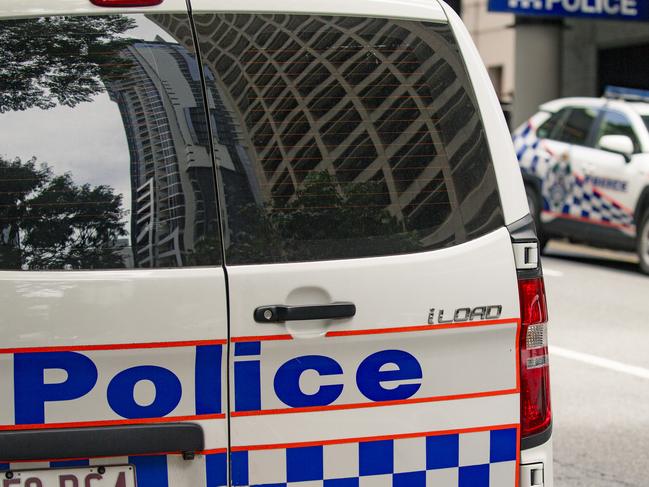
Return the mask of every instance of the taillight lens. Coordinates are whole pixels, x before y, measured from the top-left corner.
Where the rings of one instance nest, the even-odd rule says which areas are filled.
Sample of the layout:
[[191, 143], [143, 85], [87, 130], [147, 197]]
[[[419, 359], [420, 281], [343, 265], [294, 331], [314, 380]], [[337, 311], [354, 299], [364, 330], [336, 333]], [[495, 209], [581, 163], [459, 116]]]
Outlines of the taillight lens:
[[93, 4], [98, 6], [105, 7], [136, 7], [153, 6], [161, 4], [163, 0], [90, 0]]
[[542, 432], [551, 424], [550, 382], [549, 371], [549, 360], [547, 340], [547, 322], [548, 316], [543, 278], [536, 278], [519, 280], [519, 292], [521, 311], [520, 357], [521, 379], [521, 432], [523, 438]]

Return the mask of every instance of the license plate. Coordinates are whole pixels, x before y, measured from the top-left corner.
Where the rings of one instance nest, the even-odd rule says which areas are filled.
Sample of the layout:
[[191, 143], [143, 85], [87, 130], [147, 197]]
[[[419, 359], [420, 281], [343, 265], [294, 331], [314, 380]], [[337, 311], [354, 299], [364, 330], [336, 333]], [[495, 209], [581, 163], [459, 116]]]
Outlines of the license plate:
[[119, 466], [99, 466], [83, 468], [68, 468], [13, 471], [0, 474], [2, 480], [1, 487], [135, 487], [135, 480], [134, 467], [129, 465]]

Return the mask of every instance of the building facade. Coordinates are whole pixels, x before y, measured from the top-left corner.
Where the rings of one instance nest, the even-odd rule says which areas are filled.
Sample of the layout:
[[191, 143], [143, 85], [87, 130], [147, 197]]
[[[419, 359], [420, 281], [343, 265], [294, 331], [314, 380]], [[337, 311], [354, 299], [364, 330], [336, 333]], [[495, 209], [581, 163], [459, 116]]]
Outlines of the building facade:
[[458, 10], [478, 49], [484, 62], [499, 99], [507, 117], [509, 118], [515, 90], [515, 31], [513, 27], [515, 19], [511, 14], [494, 13], [488, 12], [487, 7], [488, 0], [457, 0], [455, 8]]
[[646, 60], [649, 55], [649, 28], [646, 22], [573, 18], [528, 16], [488, 11], [488, 0], [456, 0], [449, 3], [460, 13], [483, 59], [512, 128], [524, 122], [543, 102], [562, 97], [575, 96], [601, 96], [606, 85], [612, 85], [649, 90], [649, 71]]

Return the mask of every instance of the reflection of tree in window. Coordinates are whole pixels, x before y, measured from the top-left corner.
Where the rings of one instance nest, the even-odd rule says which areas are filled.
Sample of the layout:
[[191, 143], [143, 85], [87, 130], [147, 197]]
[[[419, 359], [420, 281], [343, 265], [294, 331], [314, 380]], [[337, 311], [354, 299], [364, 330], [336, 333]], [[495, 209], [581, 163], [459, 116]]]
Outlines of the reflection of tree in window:
[[129, 71], [129, 64], [119, 56], [118, 51], [129, 42], [117, 36], [136, 26], [133, 20], [123, 16], [102, 16], [98, 17], [56, 17], [3, 21], [0, 31], [0, 113], [12, 110], [25, 110], [31, 107], [44, 109], [53, 108], [58, 104], [73, 107], [79, 103], [90, 101], [94, 95], [106, 91], [101, 80], [107, 76], [119, 76]]
[[391, 215], [386, 209], [390, 202], [386, 196], [385, 181], [378, 179], [356, 184], [340, 185], [336, 178], [325, 172], [311, 172], [291, 199], [276, 199], [273, 205], [262, 208], [252, 204], [241, 207], [233, 218], [249, 223], [231, 237], [238, 243], [229, 256], [230, 264], [268, 261], [269, 257], [276, 262], [288, 262], [298, 260], [320, 260], [336, 258], [353, 257], [360, 251], [365, 255], [383, 255], [401, 252], [415, 252], [421, 248], [418, 239], [420, 233], [409, 231], [403, 227], [403, 222]]
[[[35, 158], [23, 162], [19, 157], [12, 160], [0, 158], [0, 267], [5, 269], [120, 268], [125, 266], [124, 238], [127, 234], [121, 195], [116, 195], [109, 185], [76, 184], [71, 173], [57, 174], [45, 163], [38, 164]], [[93, 101], [95, 96], [106, 91], [103, 82], [106, 77], [123, 77], [132, 65], [118, 54], [130, 41], [118, 36], [136, 25], [133, 20], [123, 16], [104, 16], [99, 17], [54, 17], [3, 21], [0, 31], [0, 113], [35, 109], [48, 110], [59, 105], [73, 107], [81, 103]]]
[[45, 164], [37, 164], [36, 160], [23, 161], [19, 159], [9, 160], [0, 158], [0, 269], [61, 269], [68, 266], [75, 269], [114, 268], [125, 267], [118, 239], [127, 235], [122, 208], [122, 196], [114, 194], [113, 188], [103, 185], [97, 186], [75, 184], [70, 174], [57, 175]]
[[[182, 266], [200, 239], [218, 230], [213, 169], [200, 73], [192, 50], [165, 40], [168, 36], [142, 15], [127, 16], [57, 17], [2, 21], [0, 32], [0, 112], [8, 114], [1, 121], [8, 124], [17, 119], [27, 126], [32, 119], [42, 127], [42, 120], [57, 118], [68, 140], [37, 136], [30, 140], [27, 155], [20, 144], [3, 144], [10, 155], [19, 154], [25, 160], [33, 153], [50, 164], [53, 180], [62, 182], [59, 191], [70, 192], [55, 199], [45, 182], [39, 202], [39, 211], [22, 212], [27, 220], [3, 232], [4, 243], [13, 246], [22, 257], [11, 257], [11, 266], [59, 268], [63, 265], [74, 268], [167, 267]], [[87, 244], [87, 256], [79, 255], [83, 246], [57, 237], [52, 241], [39, 229], [65, 222], [70, 225], [69, 235], [89, 241], [93, 232], [100, 232], [89, 219], [86, 231], [70, 216], [52, 218], [44, 206], [50, 202], [52, 215], [57, 215], [59, 200], [65, 199], [81, 213], [83, 204], [98, 217], [106, 208], [100, 204], [110, 195], [98, 193], [100, 187], [112, 194], [112, 187], [100, 184], [106, 181], [124, 193], [128, 211], [120, 210], [124, 220], [110, 237], [105, 233], [116, 213], [105, 214], [106, 224], [101, 229], [106, 255], [97, 261], [98, 250]], [[83, 131], [86, 136], [77, 140], [69, 135], [86, 120], [90, 116], [90, 126], [108, 130]], [[122, 35], [132, 28], [155, 40], [147, 41]], [[96, 154], [95, 143], [111, 140], [102, 154]], [[189, 18], [178, 14], [175, 18], [189, 30]], [[43, 217], [42, 228], [30, 224], [35, 215]], [[116, 244], [120, 246], [123, 259], [113, 259]], [[80, 185], [76, 175], [99, 186]], [[27, 249], [47, 249], [43, 257]], [[218, 263], [219, 252], [212, 255], [210, 263]], [[74, 173], [59, 176], [68, 168], [74, 168]], [[29, 111], [24, 117], [10, 112]], [[87, 192], [98, 200], [86, 200]], [[3, 181], [11, 192], [11, 181]], [[60, 106], [76, 107], [70, 111]]]

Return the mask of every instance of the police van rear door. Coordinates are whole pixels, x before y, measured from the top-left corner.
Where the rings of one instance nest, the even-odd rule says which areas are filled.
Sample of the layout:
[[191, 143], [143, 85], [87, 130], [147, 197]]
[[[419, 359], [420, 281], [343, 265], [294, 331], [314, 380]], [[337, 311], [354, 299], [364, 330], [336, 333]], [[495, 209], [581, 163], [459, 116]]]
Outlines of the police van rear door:
[[[295, 13], [294, 2], [289, 13], [232, 13], [215, 10], [213, 1], [192, 0], [193, 20], [204, 66], [221, 199], [230, 317], [230, 481], [233, 486], [264, 485], [472, 485], [515, 486], [518, 452], [519, 406], [517, 367], [517, 284], [510, 237], [504, 225], [494, 171], [475, 97], [456, 44], [442, 11], [432, 4], [410, 14], [433, 20], [393, 20], [386, 2], [357, 2], [344, 14]], [[239, 11], [249, 11], [245, 1]]]
[[4, 486], [125, 487], [226, 485], [226, 361], [227, 319], [224, 271], [222, 267], [215, 186], [200, 74], [192, 45], [181, 45], [162, 23], [171, 18], [178, 30], [191, 28], [184, 0], [166, 0], [160, 7], [120, 9], [97, 7], [88, 2], [36, 0], [0, 5], [0, 328], [2, 335], [0, 354], [0, 469]]

